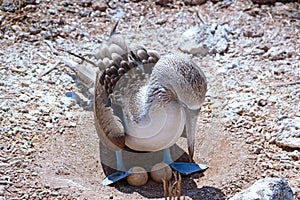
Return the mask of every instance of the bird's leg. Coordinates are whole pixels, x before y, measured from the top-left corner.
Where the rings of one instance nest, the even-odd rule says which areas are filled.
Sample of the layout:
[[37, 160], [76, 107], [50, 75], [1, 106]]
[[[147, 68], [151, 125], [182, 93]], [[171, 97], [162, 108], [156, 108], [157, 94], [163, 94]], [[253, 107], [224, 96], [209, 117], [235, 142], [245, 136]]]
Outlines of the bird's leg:
[[167, 163], [165, 164], [169, 164], [173, 163], [172, 157], [171, 156], [170, 149], [168, 148], [166, 149], [164, 149], [163, 154], [163, 162]]
[[117, 171], [126, 171], [126, 170], [123, 160], [122, 154], [122, 150], [118, 150], [120, 151], [116, 151], [116, 157], [117, 167]]
[[114, 173], [108, 176], [103, 180], [102, 184], [105, 185], [109, 185], [114, 183], [122, 179], [127, 177], [129, 174], [128, 170], [127, 172], [123, 161], [122, 152], [122, 150], [120, 150], [115, 152], [116, 156], [117, 168], [117, 172]]

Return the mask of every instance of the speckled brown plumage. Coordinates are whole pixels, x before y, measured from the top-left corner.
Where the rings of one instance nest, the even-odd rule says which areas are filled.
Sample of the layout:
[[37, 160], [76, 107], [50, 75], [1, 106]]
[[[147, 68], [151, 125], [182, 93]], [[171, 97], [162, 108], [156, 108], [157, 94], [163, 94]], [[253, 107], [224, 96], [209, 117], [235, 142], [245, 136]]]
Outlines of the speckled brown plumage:
[[138, 67], [139, 64], [146, 64], [151, 63], [155, 64], [159, 59], [159, 54], [154, 51], [148, 50], [148, 51], [142, 47], [138, 46], [134, 46], [129, 49], [124, 41], [119, 35], [113, 35], [110, 39], [108, 46], [102, 46], [99, 50], [101, 55], [98, 58], [99, 60], [97, 64], [102, 72], [99, 79], [100, 83], [105, 89], [108, 95], [112, 93], [115, 85], [123, 75], [131, 69]]

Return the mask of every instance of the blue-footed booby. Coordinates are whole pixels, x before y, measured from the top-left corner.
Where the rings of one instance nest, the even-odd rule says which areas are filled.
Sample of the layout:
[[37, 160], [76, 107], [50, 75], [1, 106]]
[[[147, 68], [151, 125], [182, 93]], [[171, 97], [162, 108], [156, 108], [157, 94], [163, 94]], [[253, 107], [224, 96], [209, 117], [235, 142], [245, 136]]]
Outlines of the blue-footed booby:
[[[199, 171], [205, 170], [208, 166], [193, 163], [194, 148], [197, 117], [204, 101], [207, 88], [207, 84], [205, 76], [202, 70], [189, 57], [179, 54], [171, 53], [161, 56], [156, 51], [143, 48], [145, 47], [134, 45], [128, 46], [121, 35], [113, 34], [110, 38], [108, 42], [104, 44], [95, 51], [95, 55], [100, 72], [97, 75], [95, 86], [94, 110], [95, 116], [95, 126], [101, 142], [116, 152], [117, 165], [118, 171], [108, 176], [103, 182], [104, 185], [109, 185], [129, 175], [122, 161], [122, 150], [126, 147], [136, 151], [149, 152], [164, 150], [164, 154], [163, 161], [169, 164], [173, 169], [185, 174], [190, 174]], [[176, 143], [179, 138], [183, 134], [184, 130], [187, 138], [188, 148], [191, 163], [173, 162], [169, 148]]]

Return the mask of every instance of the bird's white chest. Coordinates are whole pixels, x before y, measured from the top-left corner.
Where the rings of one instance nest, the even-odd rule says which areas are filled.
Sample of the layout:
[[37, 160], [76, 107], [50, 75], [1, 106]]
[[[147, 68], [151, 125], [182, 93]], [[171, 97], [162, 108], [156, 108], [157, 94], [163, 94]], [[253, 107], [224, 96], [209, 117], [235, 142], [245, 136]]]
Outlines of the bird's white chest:
[[184, 110], [178, 103], [174, 102], [170, 102], [163, 108], [161, 108], [154, 111], [150, 111], [148, 117], [142, 120], [137, 123], [126, 118], [126, 137], [125, 142], [128, 147], [135, 150], [140, 151], [158, 151], [169, 147], [175, 144], [181, 135], [183, 131], [186, 120]]

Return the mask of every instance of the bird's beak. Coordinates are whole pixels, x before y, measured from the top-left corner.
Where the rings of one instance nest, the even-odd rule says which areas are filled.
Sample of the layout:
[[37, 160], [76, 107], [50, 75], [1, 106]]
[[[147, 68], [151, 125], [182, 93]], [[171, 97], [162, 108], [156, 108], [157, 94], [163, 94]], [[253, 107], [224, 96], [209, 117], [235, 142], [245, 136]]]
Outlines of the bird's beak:
[[194, 149], [195, 138], [196, 128], [197, 120], [200, 109], [196, 110], [192, 110], [186, 107], [185, 106], [186, 120], [186, 124], [185, 124], [187, 140], [188, 150], [191, 162], [193, 161]]

